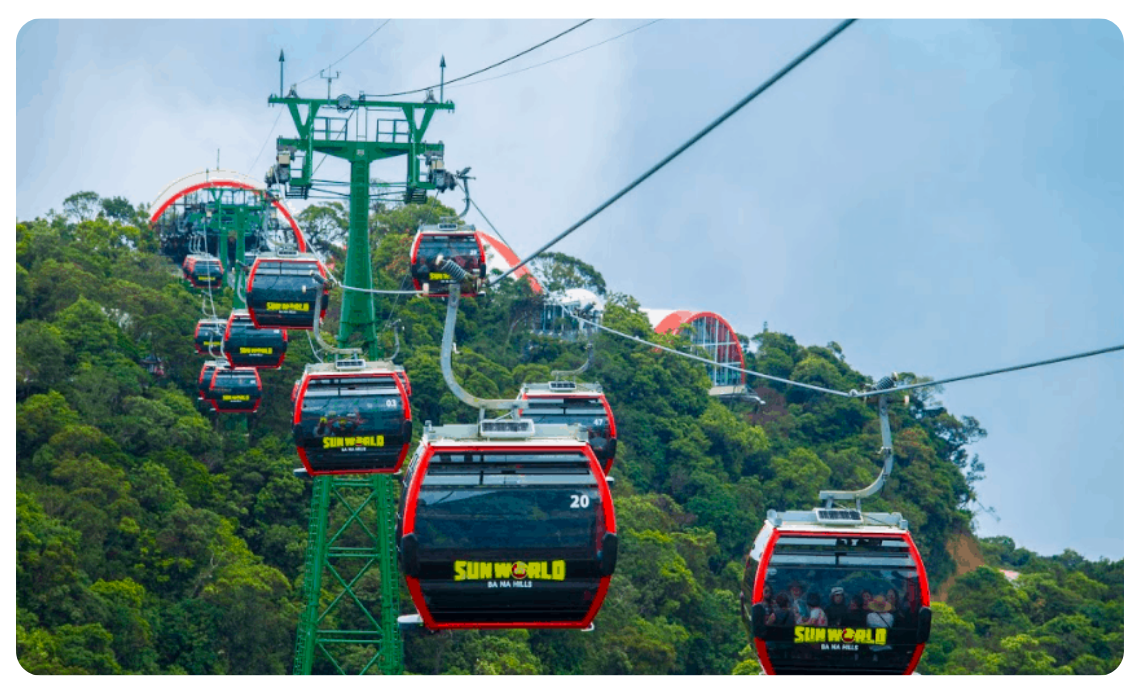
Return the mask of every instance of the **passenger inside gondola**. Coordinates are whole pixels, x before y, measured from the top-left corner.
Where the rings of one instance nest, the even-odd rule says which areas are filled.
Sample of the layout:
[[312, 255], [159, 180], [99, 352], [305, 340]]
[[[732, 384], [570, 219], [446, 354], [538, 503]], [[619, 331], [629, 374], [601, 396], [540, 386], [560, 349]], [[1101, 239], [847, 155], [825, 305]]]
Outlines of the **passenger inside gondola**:
[[313, 378], [300, 396], [293, 434], [307, 468], [315, 474], [359, 471], [396, 470], [403, 461], [411, 426], [405, 411], [405, 401], [399, 390], [393, 373], [381, 376]]

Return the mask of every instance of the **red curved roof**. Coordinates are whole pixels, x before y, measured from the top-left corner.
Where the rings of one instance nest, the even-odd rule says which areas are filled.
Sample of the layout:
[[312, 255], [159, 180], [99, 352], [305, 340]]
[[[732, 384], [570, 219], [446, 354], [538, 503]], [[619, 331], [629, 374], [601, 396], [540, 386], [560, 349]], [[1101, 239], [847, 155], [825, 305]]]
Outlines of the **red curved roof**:
[[[208, 188], [237, 188], [255, 191], [264, 192], [262, 188], [240, 181], [222, 178], [190, 184], [185, 187], [178, 188], [162, 200], [150, 217], [150, 223], [154, 224], [168, 207], [187, 195], [196, 191]], [[303, 234], [295, 219], [286, 207], [277, 199], [271, 199], [272, 203], [291, 225], [298, 245], [298, 250], [304, 253], [307, 249], [307, 245]]]
[[[743, 357], [743, 350], [734, 330], [725, 318], [716, 313], [707, 311], [698, 312], [678, 310], [670, 312], [654, 326], [655, 332], [662, 334], [666, 333], [675, 335], [679, 334], [682, 325], [691, 323], [702, 318], [710, 320], [726, 331], [732, 341], [716, 340], [720, 342], [731, 342], [728, 344], [719, 346], [715, 348], [714, 360], [722, 364], [734, 364], [743, 369], [745, 365]], [[740, 385], [745, 384], [745, 374], [738, 371]]]
[[[500, 267], [496, 267], [502, 263], [496, 263], [488, 257], [488, 269], [497, 269], [503, 272], [519, 264], [519, 258], [510, 247], [500, 240], [485, 232], [476, 231], [476, 235], [485, 250], [491, 250], [506, 263]], [[542, 286], [525, 265], [511, 274], [516, 279], [521, 279], [525, 277], [535, 293], [542, 293]]]

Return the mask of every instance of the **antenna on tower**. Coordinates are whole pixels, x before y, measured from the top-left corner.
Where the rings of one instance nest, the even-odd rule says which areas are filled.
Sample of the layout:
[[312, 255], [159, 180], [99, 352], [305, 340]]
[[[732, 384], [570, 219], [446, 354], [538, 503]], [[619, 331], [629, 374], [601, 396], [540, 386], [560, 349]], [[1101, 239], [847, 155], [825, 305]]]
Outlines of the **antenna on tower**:
[[329, 73], [326, 77], [324, 68], [320, 71], [320, 76], [326, 80], [328, 88], [327, 95], [327, 100], [331, 101], [331, 82], [335, 79], [339, 78], [341, 72], [337, 70], [334, 76], [330, 66], [328, 70]]
[[440, 68], [441, 72], [440, 85], [440, 103], [445, 103], [444, 94], [444, 71], [446, 67], [445, 57], [441, 54]]

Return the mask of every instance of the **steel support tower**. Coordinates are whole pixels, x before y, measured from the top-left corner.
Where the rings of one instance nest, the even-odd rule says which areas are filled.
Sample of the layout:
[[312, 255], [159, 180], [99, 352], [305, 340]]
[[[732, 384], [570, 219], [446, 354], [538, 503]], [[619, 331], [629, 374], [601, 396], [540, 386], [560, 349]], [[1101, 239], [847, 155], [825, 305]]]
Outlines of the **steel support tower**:
[[[397, 624], [399, 596], [395, 541], [396, 479], [389, 475], [358, 475], [350, 476], [320, 476], [313, 479], [302, 615], [299, 620], [293, 674], [335, 673], [344, 674], [399, 674], [403, 672], [403, 647]], [[286, 97], [269, 97], [269, 103], [287, 106], [299, 137], [277, 139], [278, 160], [266, 179], [286, 185], [286, 197], [306, 197], [313, 184], [313, 156], [317, 153], [346, 160], [350, 166], [349, 197], [349, 230], [346, 254], [344, 286], [365, 289], [373, 288], [368, 219], [370, 208], [370, 167], [373, 161], [405, 155], [407, 162], [404, 200], [408, 202], [425, 200], [428, 191], [437, 187], [432, 176], [442, 168], [443, 143], [429, 144], [422, 139], [436, 110], [454, 111], [453, 103], [437, 103], [430, 97], [423, 103], [370, 101], [362, 94], [356, 100], [345, 94], [335, 99], [304, 99], [292, 91]], [[372, 293], [344, 290], [337, 343], [340, 348], [359, 347], [372, 361], [380, 358]], [[350, 134], [350, 121], [355, 116], [355, 130]], [[421, 158], [428, 169], [421, 177]], [[320, 115], [334, 108], [338, 115]]]

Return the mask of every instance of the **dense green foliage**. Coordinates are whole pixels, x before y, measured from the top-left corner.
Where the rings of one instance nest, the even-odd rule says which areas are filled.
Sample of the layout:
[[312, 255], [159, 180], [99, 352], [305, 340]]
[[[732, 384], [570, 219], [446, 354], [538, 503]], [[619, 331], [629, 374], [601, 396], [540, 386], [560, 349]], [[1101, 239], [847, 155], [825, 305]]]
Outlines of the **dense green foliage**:
[[[291, 473], [298, 463], [288, 433], [289, 389], [312, 354], [300, 332], [292, 340], [284, 369], [262, 373], [267, 395], [255, 416], [210, 417], [196, 407], [195, 381], [202, 359], [193, 355], [192, 334], [204, 301], [183, 285], [172, 262], [155, 254], [156, 239], [127, 201], [80, 192], [63, 203], [66, 214], [17, 224], [17, 653], [22, 666], [34, 673], [285, 673], [290, 670], [303, 575], [309, 486]], [[524, 631], [410, 634], [405, 645], [409, 673], [745, 674], [758, 671], [738, 616], [742, 558], [768, 508], [811, 508], [818, 489], [865, 486], [877, 473], [880, 438], [874, 413], [865, 403], [756, 383], [767, 405], [723, 404], [707, 396], [708, 378], [699, 364], [600, 336], [589, 377], [602, 383], [614, 407], [620, 439], [614, 476], [621, 549], [618, 569], [593, 633]], [[1123, 562], [1088, 562], [1071, 552], [1044, 559], [1000, 537], [983, 543], [986, 565], [957, 579], [946, 604], [936, 603], [934, 635], [920, 670], [929, 673], [1102, 673], [1119, 665], [1123, 648]], [[973, 485], [984, 469], [966, 448], [985, 433], [973, 418], [952, 416], [928, 392], [891, 405], [897, 467], [884, 492], [868, 508], [900, 511], [910, 520], [934, 586], [956, 573], [947, 548], [953, 538], [971, 532]], [[584, 347], [534, 336], [527, 328], [539, 303], [524, 283], [505, 282], [483, 300], [462, 300], [455, 370], [467, 389], [483, 397], [513, 397], [522, 381], [548, 380], [551, 368], [574, 368], [584, 359]], [[402, 329], [399, 356], [413, 384], [416, 420], [472, 421], [474, 414], [446, 390], [438, 366], [443, 304], [415, 297], [395, 305], [378, 299], [380, 324], [398, 318]], [[768, 331], [746, 340], [750, 368], [847, 391], [870, 380], [849, 366], [838, 344], [805, 348], [788, 335]], [[373, 213], [375, 285], [384, 289], [401, 286], [414, 228], [451, 211], [434, 202]], [[347, 221], [343, 209], [313, 207], [300, 216], [315, 246], [337, 257]], [[621, 331], [679, 346], [683, 337], [656, 337], [634, 298], [609, 294], [605, 323]], [[605, 292], [600, 272], [576, 259], [553, 254], [540, 263], [543, 275], [557, 283], [580, 281]], [[151, 354], [165, 360], [166, 376], [154, 376], [139, 364]], [[230, 310], [228, 290], [212, 297], [220, 315]], [[335, 326], [339, 289], [325, 326]], [[992, 566], [1022, 572], [1012, 582]]]

